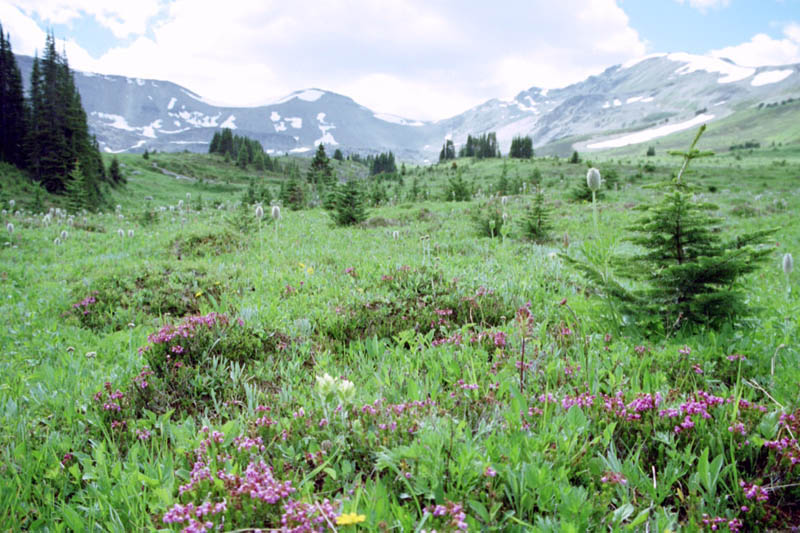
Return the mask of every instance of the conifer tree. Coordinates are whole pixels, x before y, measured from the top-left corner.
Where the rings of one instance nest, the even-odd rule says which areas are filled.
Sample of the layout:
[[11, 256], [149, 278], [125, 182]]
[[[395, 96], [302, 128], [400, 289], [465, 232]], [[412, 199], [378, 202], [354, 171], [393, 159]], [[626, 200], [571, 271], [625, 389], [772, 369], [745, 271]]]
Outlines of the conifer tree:
[[20, 167], [25, 165], [24, 143], [26, 134], [26, 127], [24, 97], [21, 74], [11, 47], [10, 36], [6, 36], [3, 32], [2, 24], [0, 24], [0, 161], [6, 161]]
[[339, 187], [335, 209], [332, 214], [335, 224], [341, 226], [347, 226], [359, 224], [367, 219], [364, 196], [358, 181], [354, 179], [349, 179], [345, 185]]
[[125, 182], [125, 179], [121, 172], [120, 166], [118, 158], [114, 156], [111, 161], [109, 168], [109, 176], [113, 184], [121, 184]]
[[309, 171], [309, 181], [315, 184], [326, 181], [333, 175], [333, 170], [331, 166], [330, 161], [325, 152], [324, 145], [320, 143], [313, 159]]
[[533, 201], [521, 223], [522, 227], [522, 232], [525, 237], [536, 243], [542, 243], [548, 240], [550, 231], [552, 230], [551, 217], [551, 209], [547, 206], [545, 196], [541, 187], [538, 187]]
[[95, 192], [93, 189], [93, 185], [81, 168], [80, 164], [76, 163], [75, 167], [70, 174], [70, 178], [67, 182], [66, 187], [67, 202], [70, 211], [75, 212], [79, 212], [84, 209], [91, 210], [95, 207]]
[[343, 162], [344, 158], [342, 151], [338, 148], [337, 148], [334, 153], [333, 158], [334, 159], [341, 162], [342, 160]]

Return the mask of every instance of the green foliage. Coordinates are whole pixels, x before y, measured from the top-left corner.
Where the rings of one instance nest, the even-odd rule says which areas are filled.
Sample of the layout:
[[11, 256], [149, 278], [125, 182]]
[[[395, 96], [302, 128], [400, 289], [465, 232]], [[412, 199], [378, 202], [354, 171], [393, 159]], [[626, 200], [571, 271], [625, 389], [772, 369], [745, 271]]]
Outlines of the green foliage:
[[342, 152], [341, 149], [337, 148], [334, 152], [333, 159], [341, 162], [344, 161], [344, 157]]
[[574, 164], [579, 164], [581, 161], [579, 154], [577, 150], [573, 151], [572, 155], [569, 160], [569, 163]]
[[439, 162], [447, 161], [448, 160], [452, 160], [456, 158], [456, 153], [454, 144], [451, 139], [447, 139], [440, 152], [439, 157]]
[[22, 168], [26, 162], [24, 143], [26, 135], [25, 109], [24, 94], [21, 74], [17, 65], [10, 41], [3, 31], [2, 24], [0, 24], [0, 104], [3, 108], [0, 112], [0, 161], [5, 161]]
[[501, 155], [495, 132], [489, 132], [476, 137], [468, 135], [466, 143], [461, 149], [459, 153], [459, 157], [474, 157], [478, 159], [501, 157]]
[[503, 227], [507, 222], [502, 203], [496, 198], [477, 206], [473, 207], [470, 212], [470, 217], [479, 236], [495, 238], [501, 236]]
[[115, 185], [124, 184], [126, 181], [121, 171], [119, 161], [117, 157], [113, 157], [109, 166], [108, 175], [111, 181], [111, 183]]
[[357, 180], [352, 179], [338, 188], [335, 209], [332, 215], [334, 221], [337, 226], [350, 226], [359, 224], [365, 221], [368, 215], [365, 206], [364, 194], [360, 184]]
[[528, 136], [523, 137], [521, 136], [515, 136], [512, 140], [510, 148], [509, 157], [513, 158], [528, 159], [532, 158], [534, 154], [532, 139]]
[[370, 175], [389, 174], [397, 174], [397, 168], [394, 155], [391, 151], [387, 153], [382, 153], [372, 159], [370, 167]]
[[646, 156], [651, 157], [656, 155], [655, 147], [651, 145], [651, 146], [648, 147], [646, 152]]
[[447, 201], [455, 201], [459, 202], [466, 201], [470, 201], [472, 197], [472, 189], [463, 177], [463, 172], [459, 169], [456, 174], [448, 179], [444, 200]]
[[307, 188], [305, 184], [298, 175], [294, 175], [286, 182], [282, 182], [279, 196], [284, 205], [288, 207], [292, 210], [300, 210], [306, 207], [307, 199]]
[[521, 222], [521, 230], [522, 234], [525, 238], [534, 242], [540, 244], [549, 240], [552, 228], [551, 217], [551, 209], [547, 204], [543, 189], [539, 187], [536, 192], [534, 199]]

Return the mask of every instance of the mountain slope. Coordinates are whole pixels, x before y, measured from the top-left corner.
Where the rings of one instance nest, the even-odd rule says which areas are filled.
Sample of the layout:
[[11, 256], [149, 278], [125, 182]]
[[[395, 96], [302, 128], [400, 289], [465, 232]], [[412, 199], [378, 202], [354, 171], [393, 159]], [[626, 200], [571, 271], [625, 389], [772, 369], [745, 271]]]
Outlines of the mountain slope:
[[[272, 153], [310, 153], [319, 142], [351, 152], [369, 153], [391, 150], [402, 160], [435, 161], [445, 138], [452, 138], [457, 145], [464, 143], [467, 136], [496, 130], [502, 150], [507, 150], [514, 135], [530, 135], [540, 153], [567, 153], [575, 148], [594, 151], [650, 141], [689, 128], [701, 122], [717, 121], [764, 103], [774, 103], [800, 97], [800, 65], [750, 68], [721, 59], [677, 53], [653, 55], [627, 64], [610, 67], [601, 74], [560, 89], [529, 88], [508, 101], [493, 99], [446, 120], [422, 122], [376, 113], [345, 96], [318, 89], [299, 90], [270, 105], [251, 107], [219, 106], [172, 82], [77, 72], [75, 76], [92, 129], [106, 152], [141, 151], [145, 149], [206, 151], [215, 130], [230, 126], [236, 133], [257, 139]], [[27, 83], [33, 59], [19, 55], [19, 64]]]

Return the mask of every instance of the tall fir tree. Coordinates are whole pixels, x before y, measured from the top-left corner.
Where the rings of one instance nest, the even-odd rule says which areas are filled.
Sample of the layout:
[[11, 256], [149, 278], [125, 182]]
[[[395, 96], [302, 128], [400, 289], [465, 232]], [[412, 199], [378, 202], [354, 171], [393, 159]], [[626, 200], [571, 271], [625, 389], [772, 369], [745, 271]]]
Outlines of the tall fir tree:
[[[73, 170], [80, 164], [80, 170], [95, 191], [100, 191], [100, 184], [105, 178], [105, 170], [96, 140], [90, 136], [85, 112], [66, 58], [56, 52], [54, 35], [49, 33], [46, 40], [43, 60], [35, 58], [31, 77], [30, 106], [28, 114], [28, 129], [25, 145], [30, 173], [35, 180], [39, 181], [51, 192], [64, 192]], [[92, 200], [99, 200], [101, 196], [95, 195]]]
[[23, 146], [26, 134], [26, 128], [24, 96], [21, 74], [11, 47], [10, 36], [5, 35], [0, 23], [0, 161], [5, 161], [21, 167], [26, 163]]

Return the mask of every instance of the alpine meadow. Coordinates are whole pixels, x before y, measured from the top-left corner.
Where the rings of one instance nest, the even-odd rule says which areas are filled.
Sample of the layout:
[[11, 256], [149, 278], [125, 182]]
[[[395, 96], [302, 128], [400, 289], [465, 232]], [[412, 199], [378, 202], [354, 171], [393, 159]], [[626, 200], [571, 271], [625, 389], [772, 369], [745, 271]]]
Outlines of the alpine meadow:
[[800, 63], [746, 67], [727, 59], [684, 53], [657, 54], [607, 68], [558, 89], [529, 88], [510, 100], [493, 99], [450, 118], [415, 121], [373, 111], [338, 93], [308, 88], [265, 106], [239, 107], [215, 104], [172, 82], [74, 70], [66, 56], [83, 58], [48, 29], [40, 54], [17, 54], [5, 19], [0, 30], [0, 511], [0, 531], [93, 532], [373, 532], [796, 531], [800, 524], [800, 293], [793, 257], [800, 251]]

